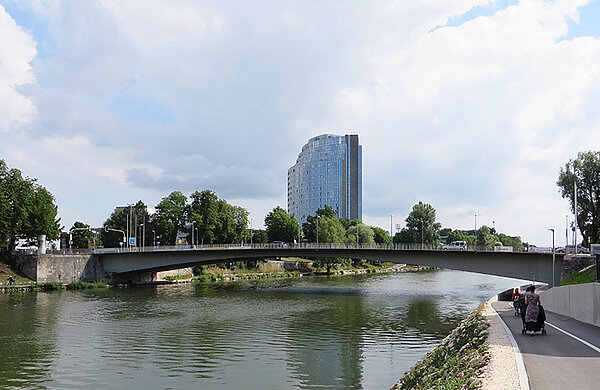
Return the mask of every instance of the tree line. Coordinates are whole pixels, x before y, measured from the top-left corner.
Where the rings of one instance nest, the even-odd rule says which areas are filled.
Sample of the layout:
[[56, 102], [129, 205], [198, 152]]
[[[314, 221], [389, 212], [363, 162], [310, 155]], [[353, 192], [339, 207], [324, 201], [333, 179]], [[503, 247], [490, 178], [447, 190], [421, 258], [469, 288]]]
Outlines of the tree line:
[[15, 248], [19, 239], [26, 239], [36, 243], [38, 236], [45, 235], [50, 240], [57, 239], [60, 235], [60, 218], [58, 218], [58, 207], [52, 194], [45, 188], [37, 183], [37, 180], [23, 175], [21, 171], [15, 168], [9, 168], [4, 160], [0, 160], [0, 250], [10, 251]]
[[[149, 212], [148, 206], [142, 201], [123, 207], [117, 207], [105, 221], [97, 236], [97, 244], [106, 247], [119, 247], [127, 244], [126, 237], [135, 238], [135, 246], [169, 246], [181, 243], [204, 245], [218, 243], [240, 243], [249, 240], [248, 219], [248, 211], [241, 207], [233, 205], [218, 197], [216, 193], [210, 190], [194, 191], [189, 197], [179, 191], [175, 191], [163, 198], [155, 207], [155, 213]], [[79, 230], [73, 232], [73, 247], [87, 247], [93, 235], [92, 230]], [[74, 223], [73, 228], [90, 228], [90, 226], [79, 221]]]
[[[314, 241], [340, 243], [420, 243], [439, 246], [441, 236], [445, 236], [447, 241], [466, 241], [469, 246], [492, 247], [496, 245], [511, 246], [518, 251], [528, 244], [522, 242], [520, 237], [499, 233], [486, 225], [476, 230], [463, 230], [443, 229], [436, 219], [434, 206], [421, 202], [415, 204], [406, 219], [406, 226], [391, 239], [385, 230], [375, 226], [368, 226], [357, 220], [338, 218], [330, 205], [318, 210], [301, 225], [281, 207], [275, 207], [265, 218], [266, 229], [248, 229], [248, 212], [244, 208], [230, 204], [211, 190], [195, 191], [189, 197], [177, 190], [163, 198], [155, 208], [156, 213], [149, 213], [147, 205], [140, 201], [127, 207], [118, 207], [106, 220], [96, 237], [98, 244], [108, 247], [117, 247], [123, 244], [126, 233], [137, 238], [136, 245], [174, 245], [182, 238], [189, 243], [199, 244], [284, 241], [289, 242]], [[35, 243], [39, 235], [46, 235], [49, 240], [58, 239], [61, 229], [55, 197], [35, 179], [23, 175], [19, 169], [9, 167], [0, 159], [0, 250], [13, 250], [19, 239], [27, 239]], [[557, 185], [563, 197], [570, 201], [573, 213], [577, 215], [577, 226], [583, 235], [583, 246], [600, 241], [600, 152], [588, 151], [579, 153], [576, 159], [572, 159], [560, 170]], [[88, 224], [78, 221], [73, 226], [73, 247], [86, 247], [94, 235]]]

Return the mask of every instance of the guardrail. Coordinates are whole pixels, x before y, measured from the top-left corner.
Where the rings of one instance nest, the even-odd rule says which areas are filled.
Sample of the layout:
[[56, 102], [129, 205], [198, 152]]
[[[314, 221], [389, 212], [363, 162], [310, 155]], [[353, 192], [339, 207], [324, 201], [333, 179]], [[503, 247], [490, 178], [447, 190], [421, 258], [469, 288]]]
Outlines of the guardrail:
[[[97, 254], [151, 252], [194, 250], [238, 250], [261, 249], [350, 249], [354, 250], [358, 249], [379, 250], [425, 251], [450, 251], [457, 252], [460, 250], [454, 249], [444, 249], [442, 245], [422, 244], [366, 244], [344, 243], [272, 243], [248, 244], [225, 244], [187, 245], [136, 247], [114, 248], [82, 249], [73, 249], [47, 250], [45, 254]], [[467, 251], [473, 252], [498, 252], [498, 250], [493, 248], [487, 248], [482, 246], [468, 248]], [[14, 254], [36, 254], [38, 249], [29, 249], [25, 250], [18, 250], [11, 252]], [[537, 250], [531, 250], [530, 253], [538, 253], [552, 254], [552, 252]], [[519, 253], [529, 253], [526, 251], [517, 251], [511, 250], [508, 252]]]
[[[211, 244], [194, 246], [190, 245], [164, 246], [137, 247], [121, 248], [104, 248], [92, 250], [88, 253], [104, 254], [115, 253], [127, 253], [175, 251], [194, 250], [237, 250], [270, 249], [295, 250], [302, 249], [343, 249], [354, 250], [358, 249], [371, 250], [377, 250], [428, 251], [451, 251], [458, 252], [458, 250], [449, 250], [445, 249], [441, 246], [428, 244], [373, 244], [327, 243], [302, 243], [298, 244], [290, 243], [281, 243], [251, 244]], [[487, 252], [497, 252], [493, 248], [479, 247], [469, 249], [466, 251]]]

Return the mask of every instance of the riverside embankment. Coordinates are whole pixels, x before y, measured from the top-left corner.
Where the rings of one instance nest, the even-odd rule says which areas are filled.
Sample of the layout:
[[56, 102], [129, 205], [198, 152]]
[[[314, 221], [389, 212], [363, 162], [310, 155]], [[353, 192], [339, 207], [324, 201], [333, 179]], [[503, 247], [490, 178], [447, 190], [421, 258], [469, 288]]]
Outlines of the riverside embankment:
[[396, 383], [390, 390], [445, 389], [516, 390], [521, 388], [520, 381], [526, 381], [526, 376], [524, 372], [520, 376], [513, 346], [498, 314], [490, 304], [497, 300], [493, 297], [469, 314], [439, 345], [434, 348]]

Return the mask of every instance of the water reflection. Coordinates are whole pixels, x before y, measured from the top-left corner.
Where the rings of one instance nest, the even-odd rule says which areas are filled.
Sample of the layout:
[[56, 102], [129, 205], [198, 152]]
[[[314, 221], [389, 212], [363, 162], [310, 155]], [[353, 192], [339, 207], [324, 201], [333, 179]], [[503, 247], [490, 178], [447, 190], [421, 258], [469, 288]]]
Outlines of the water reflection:
[[7, 389], [45, 389], [44, 383], [51, 374], [53, 361], [58, 352], [56, 342], [57, 312], [60, 306], [56, 304], [57, 297], [51, 294], [20, 293], [18, 294], [0, 294], [0, 388]]
[[0, 295], [0, 370], [0, 388], [50, 388], [55, 389], [144, 388], [262, 389], [298, 388], [363, 389], [387, 388], [443, 337], [482, 300], [514, 283], [497, 278], [454, 272], [431, 273], [243, 282], [235, 283], [184, 285], [76, 292]]

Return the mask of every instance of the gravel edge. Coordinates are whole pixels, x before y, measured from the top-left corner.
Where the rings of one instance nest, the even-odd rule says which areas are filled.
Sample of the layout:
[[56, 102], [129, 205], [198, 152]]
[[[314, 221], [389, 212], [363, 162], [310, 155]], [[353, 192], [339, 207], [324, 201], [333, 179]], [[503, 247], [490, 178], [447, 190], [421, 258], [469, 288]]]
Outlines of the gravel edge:
[[489, 333], [487, 341], [489, 348], [490, 359], [483, 371], [481, 378], [481, 390], [521, 390], [520, 380], [513, 346], [506, 331], [501, 323], [499, 316], [491, 306], [491, 302], [487, 301], [484, 306], [483, 314], [490, 325], [488, 329]]

